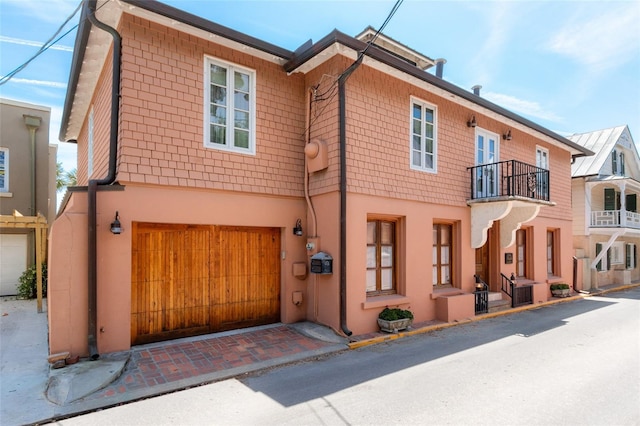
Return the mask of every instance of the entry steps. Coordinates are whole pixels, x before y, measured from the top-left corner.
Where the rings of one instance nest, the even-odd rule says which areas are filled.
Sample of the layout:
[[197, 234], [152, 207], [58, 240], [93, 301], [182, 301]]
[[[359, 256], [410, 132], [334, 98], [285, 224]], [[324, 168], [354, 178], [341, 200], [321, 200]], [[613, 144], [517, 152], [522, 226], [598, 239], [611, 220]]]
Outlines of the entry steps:
[[503, 292], [488, 292], [488, 311], [489, 313], [501, 311], [506, 310], [511, 308], [511, 301], [508, 299], [503, 299]]

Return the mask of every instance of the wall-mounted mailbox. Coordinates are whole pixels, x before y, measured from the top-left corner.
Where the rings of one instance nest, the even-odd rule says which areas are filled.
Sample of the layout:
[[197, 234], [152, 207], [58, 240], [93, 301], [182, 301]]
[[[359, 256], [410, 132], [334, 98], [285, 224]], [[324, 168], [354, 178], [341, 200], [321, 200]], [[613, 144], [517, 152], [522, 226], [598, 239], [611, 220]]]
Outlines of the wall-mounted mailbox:
[[311, 257], [311, 265], [310, 269], [311, 273], [320, 274], [332, 274], [333, 258], [328, 254], [324, 252], [319, 252]]

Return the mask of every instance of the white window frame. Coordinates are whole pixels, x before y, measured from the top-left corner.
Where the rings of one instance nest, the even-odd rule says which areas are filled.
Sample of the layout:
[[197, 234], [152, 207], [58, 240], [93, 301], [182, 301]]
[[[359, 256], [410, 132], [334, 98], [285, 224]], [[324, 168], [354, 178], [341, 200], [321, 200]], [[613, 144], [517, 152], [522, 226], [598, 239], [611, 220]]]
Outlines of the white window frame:
[[[411, 97], [410, 107], [409, 126], [410, 131], [409, 146], [410, 156], [409, 160], [411, 169], [431, 173], [437, 173], [437, 156], [438, 113], [437, 106], [421, 100], [417, 98]], [[425, 167], [426, 143], [425, 126], [428, 122], [424, 121], [424, 112], [425, 108], [430, 109], [433, 113], [433, 122], [431, 123], [433, 127], [432, 147], [431, 154], [433, 158], [433, 163], [432, 167]], [[413, 112], [415, 104], [422, 109], [421, 120], [421, 135], [415, 135], [413, 131], [414, 127], [414, 119]], [[420, 137], [420, 161], [421, 165], [414, 165], [414, 155], [416, 155], [414, 148], [413, 140], [414, 136]]]
[[610, 266], [619, 265], [624, 265], [626, 261], [625, 243], [618, 241], [619, 242], [614, 242], [610, 248]]
[[87, 152], [87, 171], [88, 179], [90, 179], [93, 173], [94, 165], [94, 109], [92, 105], [89, 113], [88, 122]]
[[9, 191], [9, 148], [0, 147], [0, 151], [4, 152], [4, 162], [0, 163], [0, 167], [4, 174], [4, 185], [0, 186], [0, 193], [8, 193]]
[[[474, 139], [475, 157], [475, 166], [488, 165], [484, 167], [477, 167], [475, 173], [473, 190], [476, 198], [493, 197], [499, 195], [501, 190], [498, 177], [499, 167], [496, 163], [500, 163], [500, 138], [497, 134], [476, 126]], [[488, 144], [491, 139], [494, 143], [493, 151], [490, 150]], [[480, 138], [482, 138], [482, 150], [480, 150]]]
[[[549, 161], [550, 163], [549, 153], [548, 149], [538, 146], [536, 146], [536, 165], [538, 168], [542, 168], [546, 170], [549, 170]], [[542, 158], [546, 158], [546, 164], [542, 164]]]
[[[204, 147], [209, 148], [245, 154], [255, 155], [256, 151], [256, 71], [251, 69], [229, 62], [205, 55], [204, 66], [204, 106], [203, 110], [204, 126]], [[226, 136], [224, 144], [210, 142], [211, 124], [210, 114], [211, 96], [211, 77], [210, 68], [214, 65], [227, 69], [227, 77], [226, 86], [228, 91], [226, 105]], [[250, 98], [249, 103], [249, 135], [248, 148], [240, 147], [235, 146], [233, 126], [234, 122], [234, 96], [228, 94], [234, 90], [232, 88], [229, 92], [228, 88], [233, 87], [233, 76], [236, 71], [249, 75], [249, 94]]]
[[631, 269], [631, 270], [635, 269], [636, 265], [636, 245], [632, 243], [627, 243], [625, 247], [625, 265], [626, 269]]

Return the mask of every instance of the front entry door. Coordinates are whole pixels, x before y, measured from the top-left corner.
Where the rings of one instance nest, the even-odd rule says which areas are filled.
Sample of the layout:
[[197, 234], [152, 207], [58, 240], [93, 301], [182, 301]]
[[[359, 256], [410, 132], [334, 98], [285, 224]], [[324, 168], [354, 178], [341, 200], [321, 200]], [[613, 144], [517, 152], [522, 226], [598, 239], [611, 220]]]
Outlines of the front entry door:
[[488, 240], [483, 246], [477, 249], [475, 254], [476, 260], [475, 274], [486, 283], [489, 284], [488, 258], [489, 252], [489, 245]]
[[497, 237], [499, 234], [498, 223], [494, 223], [493, 227], [487, 231], [487, 240], [483, 246], [475, 250], [475, 274], [479, 276], [489, 287], [490, 291], [499, 291], [499, 278], [494, 275], [499, 269], [495, 263], [498, 258], [499, 251]]

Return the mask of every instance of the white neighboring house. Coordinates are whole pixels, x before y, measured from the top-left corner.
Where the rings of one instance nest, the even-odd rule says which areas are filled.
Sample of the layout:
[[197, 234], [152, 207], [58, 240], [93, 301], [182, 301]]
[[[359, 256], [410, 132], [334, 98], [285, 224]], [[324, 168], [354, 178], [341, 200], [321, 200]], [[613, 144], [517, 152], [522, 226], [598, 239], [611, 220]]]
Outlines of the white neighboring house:
[[595, 156], [575, 158], [572, 168], [573, 238], [577, 258], [582, 260], [582, 289], [587, 290], [613, 284], [628, 284], [633, 281], [640, 280], [640, 270], [638, 266], [637, 250], [640, 243], [640, 214], [638, 210], [638, 200], [640, 193], [640, 159], [637, 148], [627, 125], [587, 133], [571, 135], [567, 138], [594, 152]]

